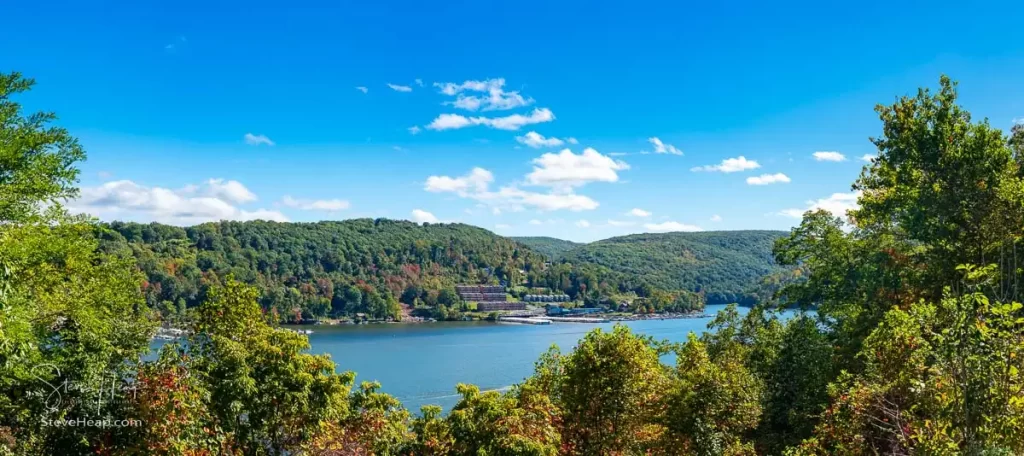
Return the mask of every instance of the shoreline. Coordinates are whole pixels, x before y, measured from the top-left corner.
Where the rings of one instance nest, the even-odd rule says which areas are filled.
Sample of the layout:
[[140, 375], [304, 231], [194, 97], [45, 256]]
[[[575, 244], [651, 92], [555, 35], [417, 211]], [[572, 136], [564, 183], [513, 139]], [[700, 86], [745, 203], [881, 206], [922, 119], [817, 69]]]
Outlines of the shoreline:
[[[310, 323], [303, 324], [283, 323], [277, 325], [281, 328], [309, 335], [316, 332], [310, 328], [321, 326], [333, 327], [338, 326], [391, 325], [413, 325], [435, 323], [461, 323], [468, 322], [472, 323], [487, 322], [499, 324], [500, 320], [477, 319], [461, 320], [437, 320], [418, 319], [414, 320], [392, 321], [366, 321], [358, 323], [335, 320], [330, 322]], [[702, 311], [696, 312], [680, 313], [646, 314], [590, 314], [589, 316], [604, 319], [611, 323], [652, 320], [668, 320], [709, 318], [713, 316]], [[150, 341], [160, 340], [167, 341], [177, 340], [187, 335], [187, 331], [177, 328], [167, 328], [161, 327], [151, 336]], [[590, 322], [555, 321], [554, 323], [565, 324], [589, 324]], [[537, 317], [544, 318], [542, 314]]]
[[[351, 326], [374, 325], [409, 325], [433, 323], [483, 322], [489, 322], [498, 323], [498, 321], [483, 319], [442, 320], [415, 319], [417, 320], [387, 321], [366, 321], [357, 323], [338, 320], [321, 321], [320, 323], [281, 323], [280, 327], [301, 327], [305, 328], [319, 326]], [[709, 318], [713, 316], [702, 311], [684, 313], [640, 314], [591, 314], [587, 316], [607, 319], [610, 322], [621, 322], [651, 320], [664, 320]], [[539, 315], [542, 319], [545, 315]], [[571, 324], [573, 322], [561, 322]]]

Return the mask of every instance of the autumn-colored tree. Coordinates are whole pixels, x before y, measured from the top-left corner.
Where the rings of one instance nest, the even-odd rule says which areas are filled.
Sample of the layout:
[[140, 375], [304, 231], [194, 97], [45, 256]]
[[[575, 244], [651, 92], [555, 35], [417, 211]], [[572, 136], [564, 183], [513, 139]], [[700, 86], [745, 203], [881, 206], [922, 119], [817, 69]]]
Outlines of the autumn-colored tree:
[[568, 455], [589, 455], [594, 454], [615, 455], [636, 454], [654, 446], [664, 431], [661, 420], [665, 410], [662, 398], [669, 385], [667, 368], [659, 362], [659, 354], [646, 338], [635, 335], [625, 325], [616, 325], [612, 331], [606, 332], [596, 329], [587, 334], [570, 354], [561, 360], [561, 378], [557, 381], [554, 402], [560, 408], [562, 423], [562, 453]]
[[504, 394], [494, 391], [482, 392], [474, 385], [459, 385], [457, 389], [462, 398], [453, 408], [446, 421], [448, 430], [453, 440], [449, 455], [468, 456], [483, 454], [494, 456], [554, 456], [558, 454], [560, 438], [556, 425], [556, 418], [549, 400], [546, 396], [538, 394], [528, 386]]
[[867, 367], [862, 375], [845, 375], [832, 387], [833, 403], [815, 433], [799, 450], [799, 454], [932, 454], [1021, 454], [1024, 450], [1024, 382], [1020, 373], [1024, 366], [1024, 331], [1020, 328], [1024, 317], [1021, 304], [992, 302], [981, 291], [982, 283], [997, 280], [998, 274], [994, 267], [979, 269], [964, 267], [966, 293], [955, 294], [947, 288], [947, 297], [937, 304], [920, 302], [907, 309], [892, 309], [866, 342], [862, 354]]
[[175, 456], [205, 456], [242, 454], [235, 447], [232, 436], [217, 427], [207, 408], [209, 393], [191, 372], [190, 361], [176, 344], [170, 344], [162, 351], [159, 360], [143, 364], [140, 368], [128, 397], [129, 405], [126, 410], [132, 420], [138, 420], [140, 425], [129, 428], [122, 435], [121, 447], [101, 448], [100, 454], [116, 454]]

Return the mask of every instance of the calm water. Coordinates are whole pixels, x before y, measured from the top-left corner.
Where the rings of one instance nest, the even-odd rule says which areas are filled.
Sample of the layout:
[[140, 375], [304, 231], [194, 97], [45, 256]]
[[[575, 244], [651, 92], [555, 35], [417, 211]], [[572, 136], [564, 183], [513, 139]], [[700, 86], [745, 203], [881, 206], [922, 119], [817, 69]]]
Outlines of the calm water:
[[[375, 380], [381, 382], [383, 391], [396, 396], [413, 412], [418, 412], [421, 405], [436, 404], [448, 409], [458, 401], [455, 386], [459, 382], [476, 384], [483, 390], [507, 388], [532, 374], [534, 363], [552, 344], [556, 344], [564, 351], [570, 351], [587, 332], [596, 327], [610, 329], [614, 324], [555, 323], [543, 326], [481, 322], [441, 322], [417, 324], [316, 326], [303, 327], [315, 330], [309, 337], [313, 353], [329, 353], [341, 371], [357, 372], [357, 382]], [[685, 319], [623, 322], [636, 332], [671, 341], [684, 341], [689, 331], [704, 332], [711, 318]], [[706, 313], [712, 315], [726, 306], [708, 306]], [[744, 314], [748, 309], [740, 308]]]
[[[302, 326], [315, 332], [309, 336], [313, 354], [330, 354], [340, 371], [355, 371], [358, 382], [375, 380], [381, 382], [383, 391], [396, 396], [411, 411], [418, 413], [420, 406], [430, 404], [440, 405], [447, 410], [457, 402], [456, 383], [472, 383], [484, 390], [501, 390], [519, 382], [532, 374], [535, 360], [554, 343], [565, 352], [570, 351], [587, 332], [597, 327], [611, 329], [614, 323], [595, 324], [557, 323], [542, 326], [485, 322], [438, 322], [438, 323], [319, 326]], [[622, 322], [635, 332], [674, 342], [685, 341], [688, 332], [705, 332], [712, 317], [702, 318]], [[726, 306], [707, 306], [706, 313], [712, 316]], [[155, 340], [151, 347], [158, 349], [165, 342]], [[663, 361], [671, 363], [675, 361], [667, 356]], [[740, 307], [738, 312], [746, 313], [748, 309]]]

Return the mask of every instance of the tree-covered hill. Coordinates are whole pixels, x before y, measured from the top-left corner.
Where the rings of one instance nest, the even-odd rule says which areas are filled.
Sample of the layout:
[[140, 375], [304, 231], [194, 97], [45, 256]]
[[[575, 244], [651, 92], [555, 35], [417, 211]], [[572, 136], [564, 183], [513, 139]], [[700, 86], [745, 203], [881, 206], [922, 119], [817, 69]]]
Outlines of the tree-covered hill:
[[772, 244], [787, 233], [778, 231], [720, 231], [716, 232], [639, 234], [613, 238], [579, 246], [563, 254], [565, 261], [573, 263], [594, 263], [627, 276], [643, 278], [644, 282], [654, 287], [669, 290], [686, 290], [704, 293], [708, 304], [742, 302], [746, 291], [763, 277], [778, 271], [772, 256]]
[[554, 260], [561, 258], [564, 253], [584, 244], [550, 237], [538, 236], [536, 237], [513, 237], [512, 239], [528, 247], [532, 250]]
[[170, 313], [199, 304], [209, 287], [221, 283], [229, 274], [260, 289], [264, 306], [288, 316], [301, 311], [306, 317], [363, 312], [379, 317], [397, 314], [398, 300], [436, 304], [441, 291], [461, 282], [479, 283], [520, 282], [526, 272], [543, 266], [544, 258], [513, 241], [476, 227], [460, 224], [423, 224], [383, 219], [356, 219], [313, 223], [281, 223], [260, 221], [208, 223], [186, 228], [165, 225], [112, 222], [103, 237], [108, 244], [128, 243], [147, 278], [146, 291], [149, 304]]
[[[703, 291], [708, 303], [733, 302], [747, 298], [743, 292], [773, 270], [769, 245], [780, 234], [771, 232], [678, 233], [628, 236], [585, 245], [549, 238], [530, 238], [526, 241], [502, 237], [480, 228], [462, 224], [423, 224], [383, 219], [359, 219], [310, 223], [282, 223], [261, 221], [208, 223], [186, 228], [159, 224], [110, 222], [101, 236], [108, 251], [128, 246], [147, 278], [144, 288], [148, 304], [170, 317], [202, 302], [209, 288], [219, 285], [230, 275], [259, 289], [263, 307], [280, 315], [283, 320], [365, 313], [376, 319], [400, 314], [399, 302], [444, 314], [458, 303], [453, 288], [456, 283], [503, 283], [552, 289], [592, 303], [604, 303], [618, 293], [634, 293], [641, 297], [652, 297], [657, 292]], [[575, 246], [561, 254], [569, 259], [546, 266], [552, 247], [560, 249]], [[672, 299], [662, 292], [655, 309], [671, 308]]]

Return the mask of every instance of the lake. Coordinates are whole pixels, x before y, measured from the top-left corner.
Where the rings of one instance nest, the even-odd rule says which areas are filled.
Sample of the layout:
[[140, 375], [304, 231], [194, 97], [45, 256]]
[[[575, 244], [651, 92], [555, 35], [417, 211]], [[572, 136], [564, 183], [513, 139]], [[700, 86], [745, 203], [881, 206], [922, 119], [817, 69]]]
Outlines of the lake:
[[[315, 331], [309, 337], [312, 353], [329, 354], [337, 365], [339, 371], [355, 371], [357, 382], [377, 380], [382, 384], [382, 391], [395, 396], [413, 413], [418, 413], [421, 405], [436, 404], [448, 410], [459, 400], [455, 390], [456, 383], [472, 383], [484, 390], [504, 390], [531, 375], [537, 358], [554, 343], [565, 352], [570, 351], [585, 334], [594, 328], [610, 329], [616, 324], [553, 323], [549, 325], [533, 325], [487, 322], [438, 322], [414, 324], [397, 324], [288, 326]], [[684, 342], [689, 332], [704, 333], [714, 314], [727, 307], [723, 305], [708, 305], [705, 311], [710, 317], [681, 319], [620, 322], [635, 331], [662, 340]], [[165, 342], [157, 340], [150, 345], [158, 350]], [[666, 356], [662, 361], [673, 364], [672, 356]], [[749, 309], [740, 306], [739, 312], [744, 315]], [[784, 318], [788, 318], [793, 312], [785, 312]]]
[[[421, 405], [436, 404], [448, 409], [459, 399], [454, 389], [457, 383], [473, 383], [483, 390], [504, 389], [532, 375], [535, 360], [554, 343], [565, 352], [570, 351], [586, 333], [596, 327], [609, 329], [615, 324], [554, 323], [550, 325], [532, 325], [486, 322], [437, 322], [439, 323], [319, 326], [302, 326], [315, 332], [309, 336], [313, 352], [330, 354], [340, 371], [353, 371], [357, 373], [357, 382], [375, 380], [381, 382], [383, 391], [396, 396], [411, 411], [417, 414]], [[704, 332], [711, 318], [701, 318], [621, 322], [636, 332], [675, 342], [685, 341], [688, 332]], [[711, 316], [726, 306], [707, 306], [706, 313]], [[740, 312], [745, 313], [748, 309], [740, 307]]]

